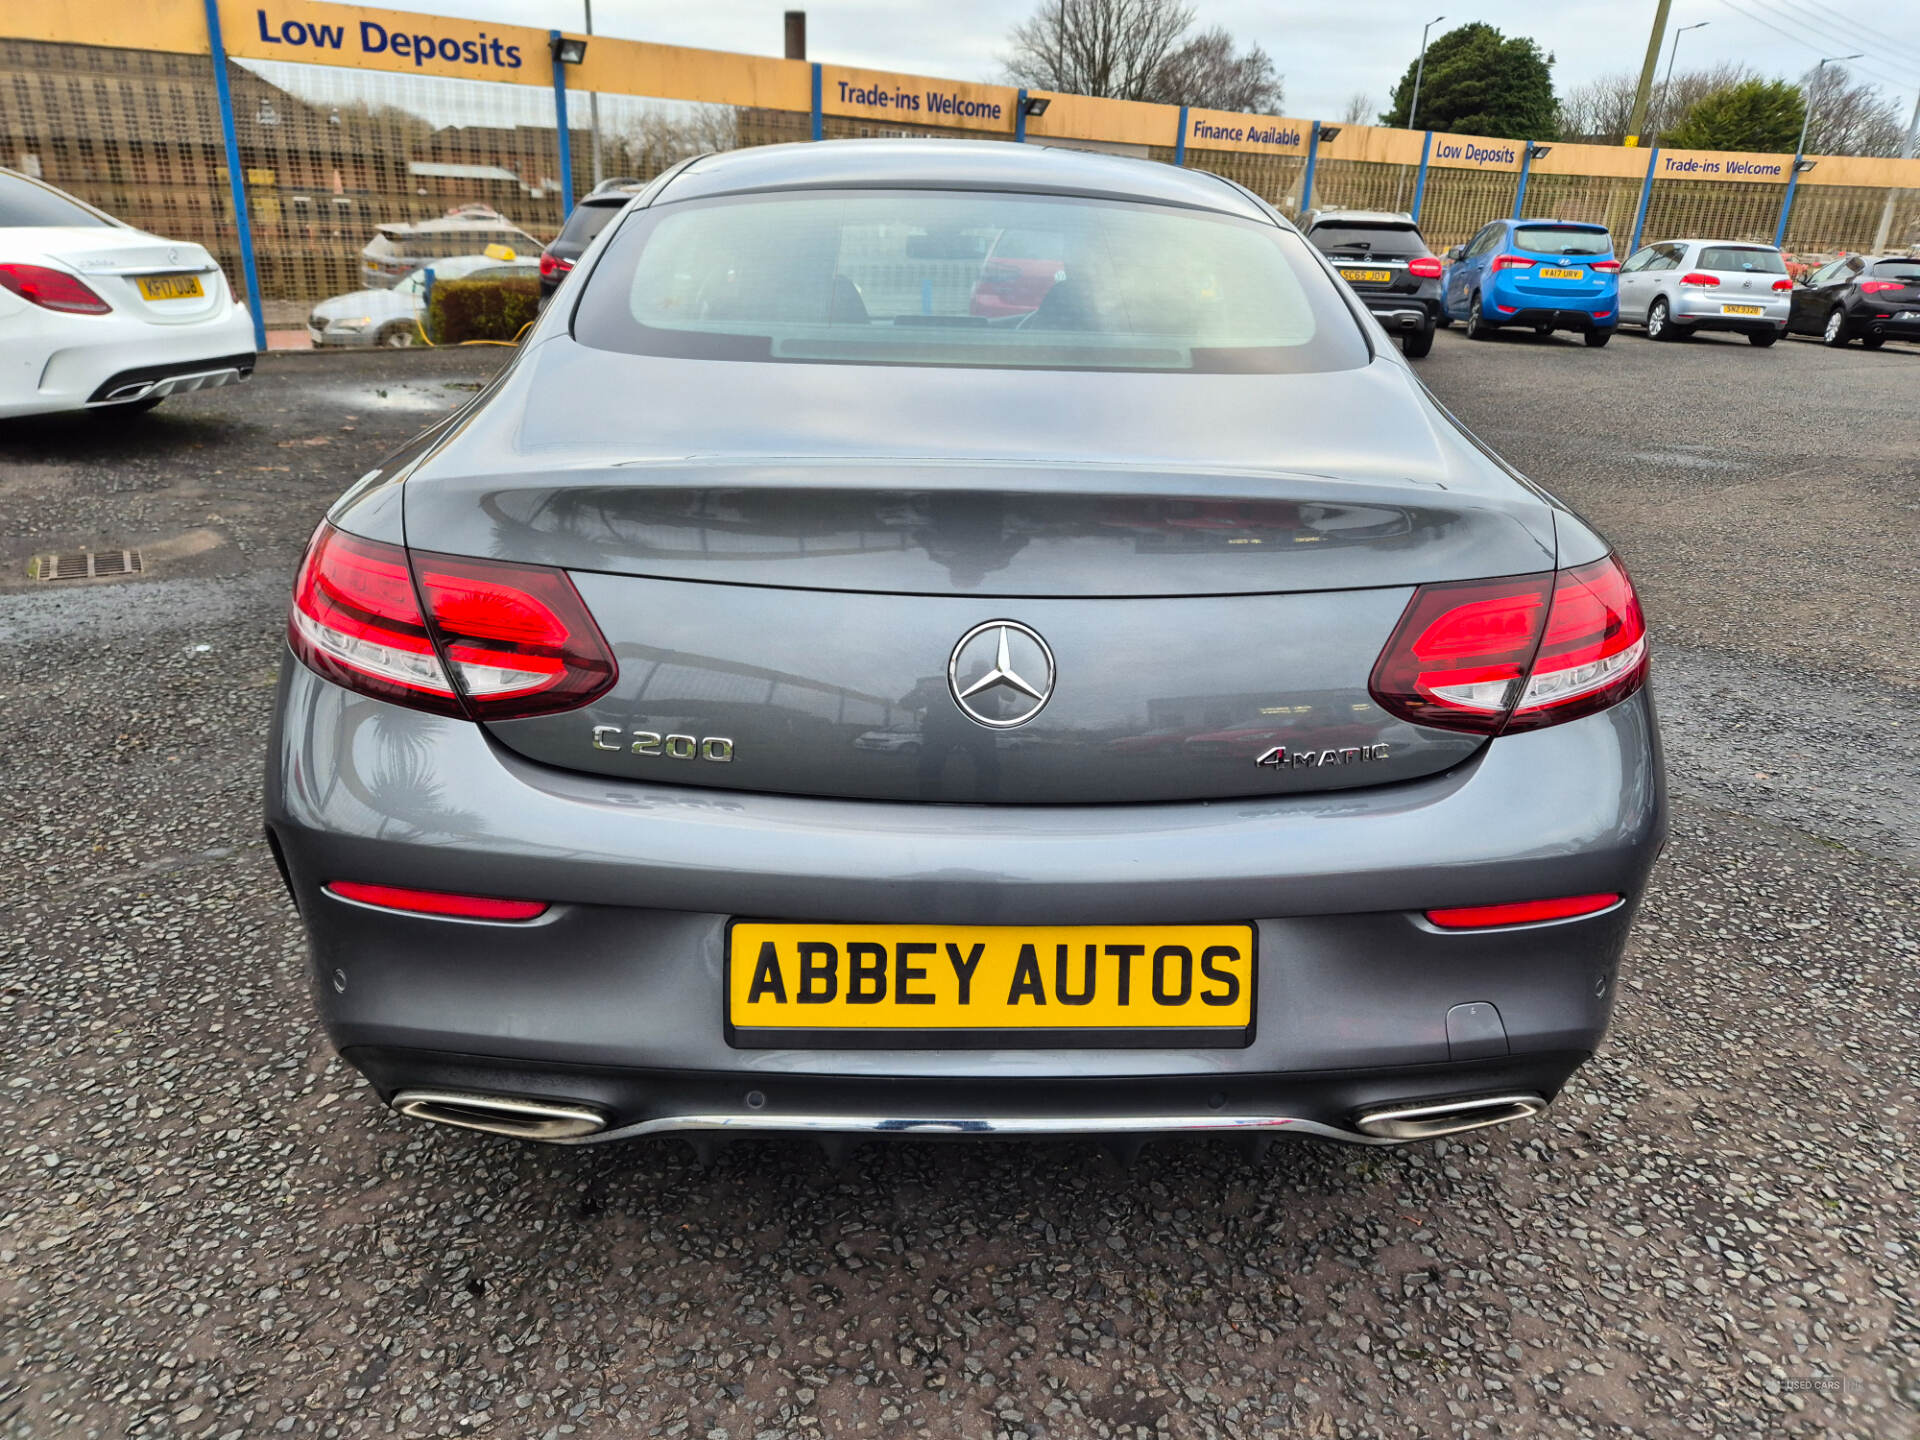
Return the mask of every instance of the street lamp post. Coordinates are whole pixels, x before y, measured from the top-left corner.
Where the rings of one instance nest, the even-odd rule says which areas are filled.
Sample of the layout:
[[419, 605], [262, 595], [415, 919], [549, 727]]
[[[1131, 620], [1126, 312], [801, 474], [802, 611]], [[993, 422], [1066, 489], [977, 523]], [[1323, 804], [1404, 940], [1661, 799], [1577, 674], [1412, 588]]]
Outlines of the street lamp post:
[[[1660, 100], [1661, 119], [1670, 121], [1671, 117], [1665, 113], [1670, 100], [1670, 87], [1680, 36], [1690, 30], [1705, 27], [1712, 22], [1699, 22], [1677, 29], [1674, 34], [1666, 74], [1662, 84]], [[1656, 144], [1661, 126], [1655, 124], [1654, 129]]]
[[[1431, 28], [1446, 18], [1443, 14], [1436, 17], [1423, 28], [1421, 46], [1416, 68], [1415, 81], [1408, 108], [1406, 128], [1412, 129], [1423, 78], [1427, 41]], [[1396, 184], [1395, 210], [1398, 211], [1402, 201], [1406, 176], [1403, 166]]]
[[[595, 187], [604, 179], [601, 146], [597, 92], [591, 90], [588, 96], [589, 102], [591, 171]], [[590, 38], [593, 34], [592, 15], [592, 0], [584, 0], [585, 14], [585, 32]]]
[[1813, 70], [1807, 87], [1803, 109], [1803, 123], [1796, 145], [1793, 167], [1784, 198], [1774, 241], [1775, 248], [1783, 248], [1792, 204], [1799, 177], [1803, 170], [1812, 168], [1804, 160], [1805, 143], [1813, 110], [1815, 93], [1825, 65], [1861, 58], [1864, 52], [1857, 52], [1847, 56], [1821, 58]]
[[1428, 35], [1433, 26], [1446, 18], [1443, 14], [1436, 17], [1423, 28], [1421, 46], [1416, 68], [1416, 76], [1407, 114], [1406, 128], [1412, 129], [1422, 83]]

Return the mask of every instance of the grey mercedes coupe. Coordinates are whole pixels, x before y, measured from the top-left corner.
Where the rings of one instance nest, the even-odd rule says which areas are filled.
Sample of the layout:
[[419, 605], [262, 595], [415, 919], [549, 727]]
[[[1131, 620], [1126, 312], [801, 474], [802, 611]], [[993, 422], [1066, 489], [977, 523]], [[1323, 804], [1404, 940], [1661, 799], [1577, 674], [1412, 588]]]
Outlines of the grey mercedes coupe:
[[1264, 201], [1222, 177], [1145, 162], [1002, 142], [851, 141], [742, 150], [683, 162], [643, 189], [599, 236], [509, 366], [469, 403], [354, 484], [318, 526], [295, 582], [268, 766], [267, 830], [310, 937], [315, 994], [332, 1041], [401, 1115], [567, 1144], [676, 1132], [1022, 1135], [1228, 1132], [1393, 1143], [1524, 1118], [1542, 1109], [1603, 1038], [1631, 920], [1664, 834], [1665, 794], [1640, 603], [1605, 539], [1491, 453], [1438, 404], [1320, 255]]

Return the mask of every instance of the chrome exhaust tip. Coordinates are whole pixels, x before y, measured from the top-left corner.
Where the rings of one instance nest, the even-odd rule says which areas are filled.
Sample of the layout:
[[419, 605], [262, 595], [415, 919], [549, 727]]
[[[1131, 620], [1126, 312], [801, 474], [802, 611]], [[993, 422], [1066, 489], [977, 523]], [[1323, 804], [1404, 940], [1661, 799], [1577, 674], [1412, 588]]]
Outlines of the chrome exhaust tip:
[[573, 1139], [600, 1132], [606, 1128], [606, 1115], [587, 1106], [550, 1101], [439, 1090], [406, 1090], [395, 1094], [390, 1107], [403, 1116], [455, 1127], [523, 1139], [554, 1141]]
[[1365, 1112], [1355, 1122], [1355, 1128], [1367, 1135], [1393, 1140], [1414, 1140], [1436, 1138], [1524, 1119], [1544, 1111], [1547, 1101], [1534, 1094], [1513, 1094], [1413, 1105], [1401, 1105]]

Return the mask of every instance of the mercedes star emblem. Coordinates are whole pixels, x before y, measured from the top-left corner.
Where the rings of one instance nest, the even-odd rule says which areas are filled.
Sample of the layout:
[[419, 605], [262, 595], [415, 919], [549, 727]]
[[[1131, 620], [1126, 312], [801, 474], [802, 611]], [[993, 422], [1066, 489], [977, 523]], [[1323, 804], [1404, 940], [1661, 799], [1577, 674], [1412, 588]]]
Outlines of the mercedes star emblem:
[[956, 704], [973, 721], [988, 728], [1010, 729], [1031, 721], [1048, 703], [1055, 681], [1055, 658], [1044, 640], [1033, 629], [1014, 621], [994, 620], [976, 626], [964, 634], [951, 652], [948, 668], [949, 688]]

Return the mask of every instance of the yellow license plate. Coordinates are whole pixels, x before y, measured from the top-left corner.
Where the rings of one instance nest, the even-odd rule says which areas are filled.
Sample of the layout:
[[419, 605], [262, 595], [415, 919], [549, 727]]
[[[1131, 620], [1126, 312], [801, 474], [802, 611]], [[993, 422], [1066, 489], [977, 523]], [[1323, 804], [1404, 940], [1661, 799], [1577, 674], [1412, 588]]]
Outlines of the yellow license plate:
[[[1171, 1044], [1170, 1031], [1212, 1031], [1201, 1043], [1244, 1044], [1253, 1013], [1254, 931], [1249, 924], [1182, 926], [977, 926], [739, 922], [729, 929], [727, 975], [729, 1038], [745, 1044], [806, 1043], [779, 1039], [781, 1032], [894, 1031], [913, 1044], [913, 1032], [1000, 1031], [1151, 1032]], [[1083, 1033], [1074, 1043], [1103, 1043]]]
[[143, 298], [152, 301], [202, 297], [204, 293], [199, 276], [192, 274], [164, 274], [137, 277], [137, 286]]
[[1543, 278], [1578, 280], [1585, 278], [1585, 273], [1583, 269], [1575, 269], [1544, 267], [1537, 272]]
[[1361, 269], [1350, 269], [1342, 268], [1339, 273], [1350, 282], [1390, 283], [1393, 277], [1392, 272], [1385, 270]]
[[1757, 316], [1765, 314], [1762, 306], [1723, 304], [1723, 313], [1733, 315], [1746, 315]]

